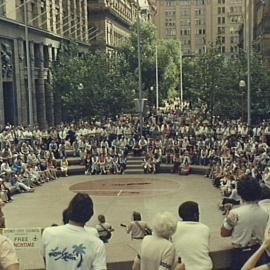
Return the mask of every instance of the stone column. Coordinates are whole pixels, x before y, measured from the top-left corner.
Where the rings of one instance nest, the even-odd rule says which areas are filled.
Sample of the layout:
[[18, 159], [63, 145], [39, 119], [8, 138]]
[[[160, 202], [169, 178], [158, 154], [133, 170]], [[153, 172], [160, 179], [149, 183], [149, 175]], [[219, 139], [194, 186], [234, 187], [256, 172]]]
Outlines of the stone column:
[[[59, 21], [60, 19], [59, 28], [60, 26], [59, 34], [62, 35], [63, 33], [63, 23], [64, 25], [63, 18], [64, 18], [63, 15], [63, 4], [62, 0], [59, 0]], [[67, 0], [63, 0], [65, 1]]]
[[84, 10], [83, 9], [84, 21], [84, 27], [83, 40], [87, 42], [88, 42], [88, 35], [89, 37], [88, 33], [90, 26], [89, 28], [90, 24], [90, 21], [88, 21], [88, 11], [87, 0], [84, 0], [83, 8]]
[[39, 68], [37, 76], [36, 94], [37, 112], [37, 118], [39, 126], [42, 130], [47, 128], [46, 115], [45, 93], [44, 76], [44, 57], [43, 44], [40, 44], [39, 47], [38, 53], [39, 54], [34, 57], [38, 58], [39, 64]]
[[[50, 68], [48, 68], [47, 75], [47, 80], [45, 84], [45, 91], [46, 109], [46, 114], [47, 122], [49, 126], [53, 126], [54, 124], [54, 99], [53, 90], [48, 87], [48, 83], [49, 85], [51, 82], [51, 77], [52, 79]], [[49, 67], [51, 67], [52, 63], [52, 46], [48, 46], [49, 63]]]
[[26, 55], [24, 55], [24, 43], [23, 39], [19, 39], [17, 40], [18, 48], [18, 55], [19, 61], [18, 65], [19, 71], [20, 94], [20, 98], [19, 96], [16, 97], [21, 99], [21, 108], [18, 112], [18, 114], [21, 114], [21, 125], [26, 126], [28, 123], [28, 107], [27, 90], [27, 86], [25, 83], [25, 75], [26, 67], [24, 63], [24, 61], [26, 57]]
[[74, 35], [74, 39], [77, 40], [77, 31], [80, 26], [77, 24], [79, 23], [77, 19], [78, 18], [77, 14], [78, 16], [77, 12], [78, 14], [77, 5], [77, 0], [73, 0], [73, 4], [72, 2], [74, 9], [73, 7], [74, 13], [74, 26], [71, 31], [71, 33], [74, 33], [70, 36], [73, 37]]
[[35, 81], [36, 77], [35, 66], [35, 61], [34, 48], [34, 44], [33, 42], [29, 42], [30, 52], [30, 58], [31, 76], [33, 78], [30, 78], [32, 85], [32, 96], [33, 114], [33, 121], [36, 126], [37, 123], [37, 111], [36, 94], [36, 85]]
[[[3, 86], [2, 69], [2, 65], [1, 56], [0, 58], [0, 126], [4, 126], [5, 122], [4, 105], [4, 101]], [[1, 41], [0, 39], [0, 43], [1, 45]]]
[[20, 125], [21, 125], [22, 121], [22, 111], [21, 92], [20, 75], [20, 71], [19, 62], [20, 64], [19, 57], [19, 45], [17, 40], [15, 38], [14, 43], [14, 77], [15, 89], [14, 94], [16, 98], [15, 99], [16, 104], [14, 104], [17, 109], [14, 112], [15, 124]]

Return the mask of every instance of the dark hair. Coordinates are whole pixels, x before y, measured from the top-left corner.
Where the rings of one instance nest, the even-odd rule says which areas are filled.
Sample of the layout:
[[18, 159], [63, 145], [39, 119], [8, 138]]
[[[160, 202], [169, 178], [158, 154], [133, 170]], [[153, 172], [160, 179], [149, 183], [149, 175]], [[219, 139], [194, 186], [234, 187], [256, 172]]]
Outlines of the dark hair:
[[246, 175], [239, 181], [237, 187], [237, 191], [240, 197], [245, 201], [250, 202], [260, 200], [261, 196], [261, 188], [259, 182], [255, 179], [248, 175]]
[[67, 211], [67, 217], [72, 221], [83, 224], [90, 220], [94, 213], [93, 208], [93, 202], [89, 195], [84, 193], [77, 193], [70, 202], [68, 208], [66, 209]]
[[103, 215], [99, 215], [98, 218], [99, 222], [103, 223], [107, 220], [105, 220], [105, 216]]
[[263, 200], [266, 199], [270, 199], [270, 189], [267, 187], [265, 186], [261, 188], [261, 198], [259, 199]]
[[187, 201], [183, 203], [179, 206], [178, 213], [180, 218], [181, 217], [183, 220], [184, 221], [199, 221], [199, 210], [198, 203], [197, 203], [193, 201]]
[[62, 213], [62, 218], [63, 224], [67, 224], [69, 221], [69, 214], [68, 210], [70, 209], [66, 208], [68, 209], [64, 209]]
[[133, 220], [136, 221], [140, 221], [141, 219], [141, 214], [138, 212], [134, 211], [132, 215], [133, 215]]

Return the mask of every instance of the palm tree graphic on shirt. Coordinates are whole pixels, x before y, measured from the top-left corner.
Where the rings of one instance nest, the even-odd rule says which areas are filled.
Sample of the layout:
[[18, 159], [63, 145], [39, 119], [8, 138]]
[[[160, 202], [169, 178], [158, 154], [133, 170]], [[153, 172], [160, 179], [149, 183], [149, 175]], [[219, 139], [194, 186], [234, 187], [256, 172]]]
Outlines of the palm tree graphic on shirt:
[[72, 246], [73, 250], [73, 254], [74, 253], [76, 257], [80, 257], [80, 259], [77, 265], [77, 267], [78, 269], [81, 265], [83, 260], [83, 256], [85, 253], [85, 251], [86, 247], [82, 245], [84, 244], [79, 244], [81, 245], [74, 245]]
[[63, 260], [66, 262], [70, 261], [74, 261], [78, 259], [79, 256], [79, 261], [77, 265], [77, 267], [78, 269], [81, 265], [83, 261], [83, 256], [85, 253], [85, 251], [86, 247], [82, 244], [78, 244], [80, 245], [74, 245], [72, 246], [73, 250], [70, 252], [68, 249], [68, 248], [61, 249], [58, 247], [55, 248], [50, 251], [48, 255], [50, 256], [48, 257], [54, 257], [54, 260], [57, 261]]

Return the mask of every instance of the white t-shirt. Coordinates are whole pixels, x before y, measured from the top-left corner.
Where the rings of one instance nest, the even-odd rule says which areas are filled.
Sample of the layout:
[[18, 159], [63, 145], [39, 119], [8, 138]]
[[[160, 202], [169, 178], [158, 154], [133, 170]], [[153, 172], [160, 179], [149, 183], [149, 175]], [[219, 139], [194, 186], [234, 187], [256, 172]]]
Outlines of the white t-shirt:
[[229, 214], [233, 214], [238, 216], [238, 219], [236, 225], [232, 226], [227, 223], [225, 218], [224, 223], [224, 227], [228, 230], [232, 229], [232, 233], [231, 237], [232, 239], [232, 243], [238, 246], [243, 247], [247, 247], [251, 240], [256, 240], [262, 242], [264, 237], [264, 233], [268, 219], [268, 214], [256, 203], [245, 203], [237, 208], [232, 209]]
[[42, 254], [46, 261], [46, 269], [51, 270], [90, 270], [106, 270], [106, 258], [105, 247], [101, 240], [95, 236], [90, 234], [82, 227], [67, 224], [61, 226], [53, 227], [49, 227], [44, 230], [42, 237]]
[[176, 256], [181, 257], [182, 261], [185, 265], [186, 270], [212, 270], [212, 262], [209, 256], [209, 247], [210, 229], [205, 225], [201, 223], [197, 222], [186, 222], [178, 222], [176, 233], [172, 236], [172, 240], [176, 250]]

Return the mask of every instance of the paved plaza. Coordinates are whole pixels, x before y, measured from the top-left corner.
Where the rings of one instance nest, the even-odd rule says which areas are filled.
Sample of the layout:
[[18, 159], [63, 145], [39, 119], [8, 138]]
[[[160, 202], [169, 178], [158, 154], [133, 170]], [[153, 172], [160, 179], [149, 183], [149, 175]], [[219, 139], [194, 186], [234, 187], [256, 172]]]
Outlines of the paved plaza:
[[[107, 221], [116, 229], [110, 242], [107, 246], [107, 252], [108, 262], [124, 261], [133, 259], [139, 246], [140, 241], [130, 239], [130, 236], [126, 234], [125, 229], [120, 224], [128, 224], [131, 218], [131, 214], [133, 210], [141, 212], [144, 220], [149, 222], [150, 226], [153, 217], [156, 213], [164, 211], [169, 211], [177, 215], [178, 208], [179, 204], [187, 200], [192, 200], [197, 201], [200, 205], [201, 217], [201, 221], [209, 226], [211, 230], [211, 243], [210, 247], [212, 251], [223, 249], [229, 246], [229, 239], [222, 239], [219, 235], [219, 230], [223, 217], [217, 207], [221, 197], [220, 191], [212, 186], [211, 181], [207, 178], [195, 175], [185, 176], [181, 176], [170, 174], [161, 174], [157, 175], [121, 175], [99, 176], [72, 176], [47, 183], [40, 187], [33, 193], [28, 193], [14, 196], [14, 202], [7, 204], [4, 209], [7, 227], [13, 228], [24, 227], [44, 227], [49, 226], [54, 223], [61, 224], [61, 219], [62, 211], [68, 204], [75, 192], [83, 191], [88, 193], [92, 196], [95, 206], [95, 214], [89, 225], [94, 227], [97, 223], [97, 214], [105, 214]], [[42, 259], [39, 254], [26, 254], [21, 261], [24, 268], [31, 269], [39, 269], [43, 267]]]

